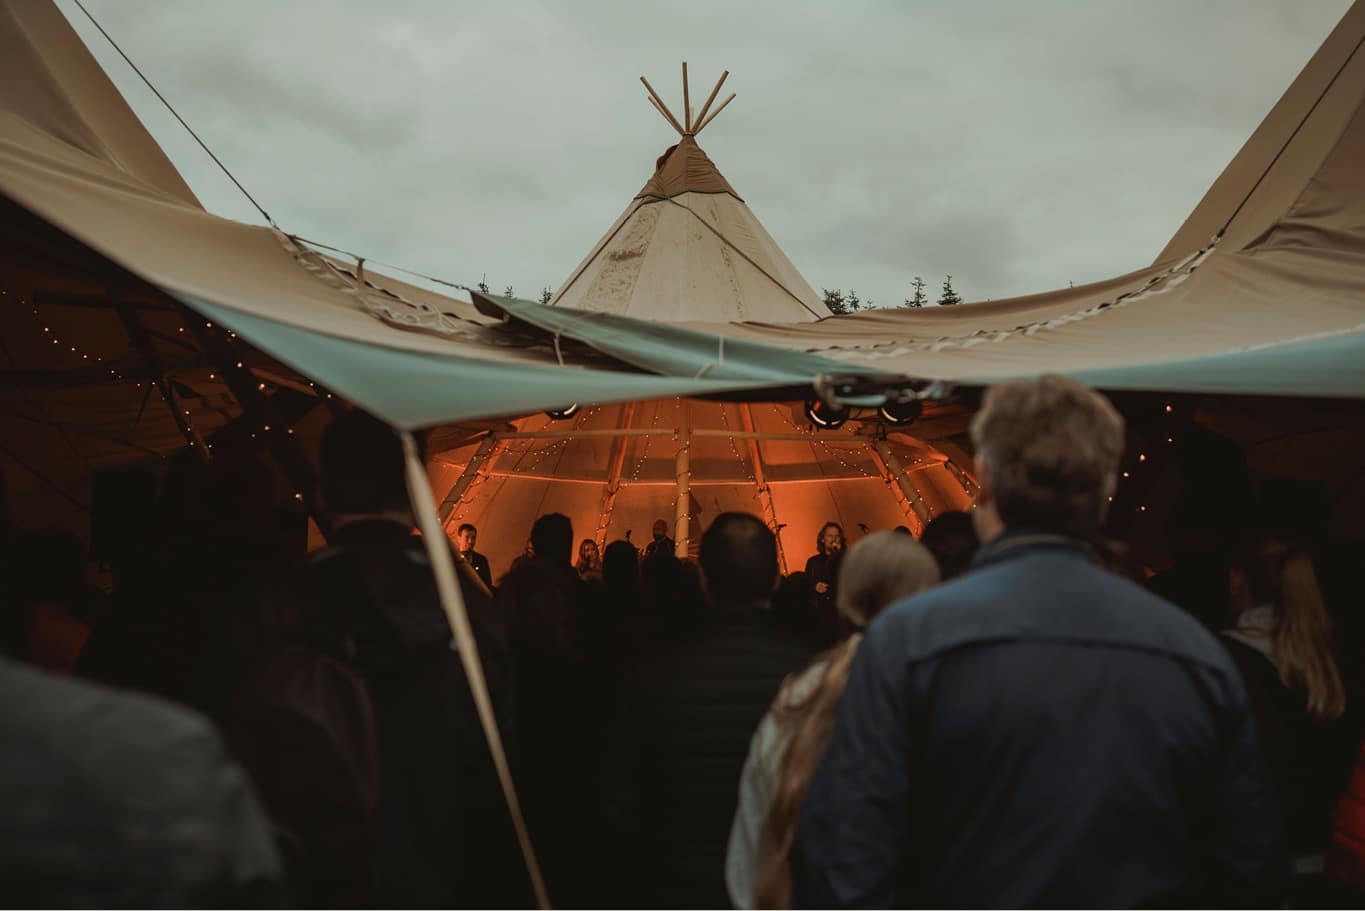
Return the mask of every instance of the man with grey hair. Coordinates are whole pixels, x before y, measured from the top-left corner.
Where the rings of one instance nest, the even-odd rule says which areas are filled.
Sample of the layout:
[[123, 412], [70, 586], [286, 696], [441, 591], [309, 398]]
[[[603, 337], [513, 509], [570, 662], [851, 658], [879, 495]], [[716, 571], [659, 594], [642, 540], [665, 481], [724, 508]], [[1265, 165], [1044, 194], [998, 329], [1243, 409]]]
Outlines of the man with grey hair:
[[1219, 642], [1178, 608], [1095, 566], [1085, 542], [1103, 522], [1124, 444], [1123, 420], [1106, 399], [1072, 380], [1047, 375], [1036, 381], [1006, 383], [989, 390], [971, 426], [980, 486], [973, 518], [982, 544], [970, 573], [891, 607], [872, 624], [852, 668], [834, 732], [805, 804], [793, 856], [793, 893], [798, 907], [1001, 906], [1261, 905], [1283, 900], [1287, 870], [1280, 824], [1239, 674]]

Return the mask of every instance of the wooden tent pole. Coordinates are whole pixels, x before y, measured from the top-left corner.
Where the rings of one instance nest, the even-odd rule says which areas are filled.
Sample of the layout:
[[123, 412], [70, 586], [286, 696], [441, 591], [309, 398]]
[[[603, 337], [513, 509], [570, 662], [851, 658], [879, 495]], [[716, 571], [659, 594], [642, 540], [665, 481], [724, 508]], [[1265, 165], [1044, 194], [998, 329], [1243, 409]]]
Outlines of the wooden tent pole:
[[[601, 518], [594, 537], [600, 551], [605, 547], [605, 540], [620, 487], [620, 481], [628, 445], [628, 436], [618, 435], [614, 440], [609, 462], [607, 481], [601, 504]], [[632, 423], [636, 409], [636, 402], [628, 402], [623, 407], [619, 428], [626, 429]]]
[[439, 509], [439, 518], [444, 528], [451, 516], [479, 471], [485, 463], [496, 459], [506, 445], [505, 440], [490, 434], [482, 440], [478, 448], [470, 458], [461, 474], [442, 500]]
[[[693, 122], [695, 124], [702, 122], [705, 118], [707, 113], [729, 74], [728, 70], [722, 72], [722, 74], [706, 101], [702, 108]], [[694, 135], [701, 130], [698, 129], [693, 131]]]
[[736, 96], [734, 92], [725, 99], [725, 100], [706, 120], [695, 128], [694, 135], [698, 134], [712, 121], [713, 121]]
[[754, 424], [751, 407], [748, 403], [740, 403], [739, 409], [741, 424], [748, 435], [746, 439], [753, 468], [753, 473], [765, 522], [775, 535], [779, 570], [784, 577], [788, 572], [773, 500], [771, 490], [767, 482], [758, 441], [754, 434]]
[[425, 468], [419, 457], [416, 443], [411, 433], [401, 433], [405, 463], [405, 477], [413, 513], [431, 564], [439, 598], [450, 627], [454, 646], [459, 656], [522, 854], [538, 907], [547, 910], [550, 905], [543, 878], [524, 818], [494, 711], [471, 623], [458, 583], [451, 548], [441, 532], [441, 522], [436, 513]]
[[902, 502], [902, 508], [912, 521], [912, 532], [918, 537], [930, 519], [928, 512], [918, 492], [907, 478], [899, 460], [886, 442], [879, 440], [873, 442], [871, 451], [879, 471], [888, 485], [895, 491]]
[[656, 110], [664, 117], [666, 121], [678, 131], [680, 136], [685, 135], [673, 120], [670, 114], [651, 96], [647, 96], [647, 99]]
[[661, 112], [680, 134], [685, 135], [685, 131], [671, 112], [659, 97], [643, 74], [640, 79], [659, 108]]
[[173, 387], [167, 379], [162, 363], [155, 350], [149, 331], [139, 318], [136, 306], [128, 302], [120, 301], [115, 306], [134, 346], [138, 349], [145, 361], [152, 380], [160, 392], [180, 432], [197, 452], [201, 460], [207, 463], [212, 460], [211, 452], [202, 436], [188, 421], [177, 400]]
[[688, 406], [686, 400], [680, 400], [680, 424], [679, 431], [680, 445], [675, 457], [676, 498], [675, 523], [675, 551], [680, 559], [687, 558], [690, 548], [690, 530], [689, 526], [690, 512], [690, 456], [691, 434], [688, 417]]
[[689, 89], [687, 67], [686, 61], [682, 61], [682, 68], [683, 93], [684, 101], [684, 125], [687, 131], [691, 132], [693, 123], [691, 116], [690, 96]]

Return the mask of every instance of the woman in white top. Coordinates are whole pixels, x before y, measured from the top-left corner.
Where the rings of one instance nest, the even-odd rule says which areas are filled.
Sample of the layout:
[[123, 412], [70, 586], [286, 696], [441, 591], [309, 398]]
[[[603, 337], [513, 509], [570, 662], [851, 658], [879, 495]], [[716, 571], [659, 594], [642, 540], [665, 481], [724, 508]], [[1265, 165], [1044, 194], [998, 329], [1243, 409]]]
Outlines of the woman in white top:
[[[730, 898], [738, 908], [787, 908], [790, 900], [789, 857], [799, 813], [813, 775], [827, 745], [850, 666], [862, 636], [858, 632], [818, 657], [803, 671], [788, 678], [754, 734], [741, 779], [738, 806], [727, 849], [726, 878]], [[859, 631], [887, 606], [939, 582], [939, 571], [930, 552], [908, 535], [880, 531], [859, 541], [846, 555], [837, 576], [837, 609]]]

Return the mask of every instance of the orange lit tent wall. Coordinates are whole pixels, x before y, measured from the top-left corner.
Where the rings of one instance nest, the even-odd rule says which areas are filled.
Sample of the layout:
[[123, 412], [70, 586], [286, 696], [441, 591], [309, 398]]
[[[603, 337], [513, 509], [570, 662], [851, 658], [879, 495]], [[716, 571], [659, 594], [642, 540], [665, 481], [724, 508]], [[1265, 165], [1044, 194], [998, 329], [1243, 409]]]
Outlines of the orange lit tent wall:
[[[852, 542], [864, 533], [904, 525], [918, 535], [925, 523], [945, 510], [967, 509], [975, 486], [958, 455], [954, 460], [933, 444], [875, 421], [851, 421], [837, 430], [811, 431], [801, 415], [801, 403], [724, 403], [674, 398], [582, 409], [573, 419], [556, 421], [545, 415], [523, 417], [500, 428], [478, 432], [460, 447], [431, 455], [429, 472], [451, 535], [465, 521], [480, 528], [479, 550], [488, 556], [495, 574], [502, 573], [522, 550], [536, 516], [558, 511], [571, 517], [578, 539], [593, 538], [600, 546], [629, 534], [638, 547], [648, 541], [653, 521], [665, 518], [682, 554], [695, 555], [700, 534], [717, 514], [740, 509], [762, 517], [777, 533], [785, 572], [802, 569], [824, 521], [839, 521]], [[937, 420], [932, 408], [925, 416], [925, 427], [959, 425], [966, 417], [954, 408]]]

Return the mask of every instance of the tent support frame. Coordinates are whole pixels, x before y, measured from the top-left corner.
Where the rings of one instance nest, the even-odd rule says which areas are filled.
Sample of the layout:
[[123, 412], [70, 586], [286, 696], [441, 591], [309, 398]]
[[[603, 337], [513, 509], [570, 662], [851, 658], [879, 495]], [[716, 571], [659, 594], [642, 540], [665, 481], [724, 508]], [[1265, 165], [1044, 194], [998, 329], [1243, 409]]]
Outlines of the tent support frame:
[[749, 449], [755, 482], [765, 522], [773, 532], [776, 542], [779, 570], [784, 577], [787, 573], [787, 565], [780, 535], [771, 489], [767, 482], [757, 437], [753, 436], [754, 424], [751, 407], [747, 402], [739, 404], [740, 421], [745, 433], [750, 435], [745, 438]]
[[690, 464], [690, 450], [692, 435], [690, 426], [687, 401], [680, 399], [680, 426], [678, 431], [680, 442], [675, 458], [676, 498], [675, 521], [675, 551], [680, 559], [687, 557], [690, 552], [690, 481], [691, 477]]
[[874, 461], [887, 485], [897, 493], [907, 517], [912, 520], [912, 531], [917, 537], [922, 534], [924, 527], [930, 520], [926, 506], [912, 483], [906, 478], [904, 470], [898, 458], [887, 443], [879, 440], [873, 442], [871, 449]]
[[[600, 511], [601, 517], [594, 537], [600, 552], [603, 550], [614, 507], [621, 485], [620, 481], [627, 449], [627, 436], [617, 434], [614, 440], [610, 458], [606, 489], [603, 494]], [[620, 429], [628, 428], [634, 417], [636, 409], [636, 402], [629, 402], [622, 408]]]
[[115, 300], [116, 309], [133, 344], [145, 361], [152, 381], [158, 389], [171, 413], [176, 425], [191, 447], [195, 449], [201, 460], [206, 463], [212, 461], [212, 454], [205, 440], [187, 419], [176, 397], [174, 388], [168, 380], [161, 361], [151, 340], [151, 334], [144, 323], [139, 319], [136, 305], [123, 300]]
[[226, 331], [216, 326], [211, 327], [197, 314], [186, 308], [181, 311], [185, 324], [218, 370], [248, 420], [259, 423], [264, 446], [296, 492], [296, 497], [302, 501], [324, 538], [331, 539], [332, 519], [322, 504], [316, 473], [297, 438], [280, 415], [278, 409], [261, 388], [261, 384], [244, 359], [240, 359], [228, 343]]
[[473, 481], [485, 464], [489, 464], [497, 459], [506, 444], [503, 438], [490, 434], [481, 441], [478, 448], [469, 460], [461, 474], [442, 500], [439, 510], [439, 518], [443, 528], [447, 526], [452, 515]]

